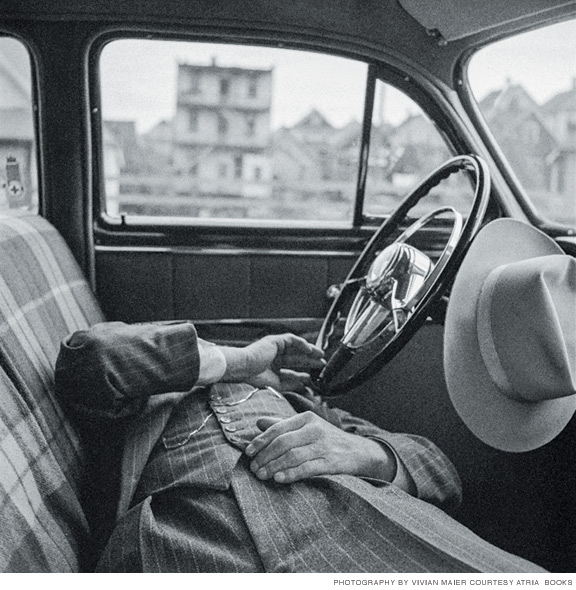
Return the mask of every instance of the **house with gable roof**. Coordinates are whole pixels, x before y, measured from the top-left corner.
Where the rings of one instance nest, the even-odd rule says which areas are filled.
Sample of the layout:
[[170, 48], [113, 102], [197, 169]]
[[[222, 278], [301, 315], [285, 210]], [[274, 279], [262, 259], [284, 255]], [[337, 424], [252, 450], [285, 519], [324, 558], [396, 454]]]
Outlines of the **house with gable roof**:
[[575, 215], [573, 200], [570, 196], [576, 193], [576, 170], [575, 133], [576, 123], [575, 104], [576, 90], [558, 94], [540, 107], [522, 86], [508, 81], [505, 87], [491, 93], [481, 101], [481, 107], [492, 131], [523, 186], [528, 192], [540, 212], [553, 218], [574, 219]]
[[555, 153], [561, 148], [559, 140], [545, 119], [538, 105], [520, 84], [514, 84], [509, 81], [502, 89], [489, 94], [481, 102], [481, 108], [496, 139], [503, 150], [524, 187], [529, 191], [545, 191], [549, 189]]
[[560, 143], [560, 148], [554, 159], [553, 173], [550, 179], [550, 190], [563, 194], [576, 195], [576, 78], [572, 78], [572, 87], [564, 92], [557, 94], [545, 103], [541, 108], [542, 113], [548, 125], [554, 132]]

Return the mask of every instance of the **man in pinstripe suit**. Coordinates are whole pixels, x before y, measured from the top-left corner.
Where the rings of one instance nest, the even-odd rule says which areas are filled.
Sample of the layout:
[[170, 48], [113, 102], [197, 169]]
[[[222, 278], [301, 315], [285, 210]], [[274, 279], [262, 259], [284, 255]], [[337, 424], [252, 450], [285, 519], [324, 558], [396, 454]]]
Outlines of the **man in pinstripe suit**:
[[[97, 567], [98, 571], [267, 572], [504, 572], [542, 571], [538, 567], [489, 545], [442, 511], [460, 500], [460, 482], [452, 465], [439, 449], [422, 437], [390, 433], [340, 410], [330, 408], [305, 388], [306, 371], [322, 365], [322, 351], [293, 335], [269, 336], [245, 348], [217, 347], [199, 339], [192, 323], [180, 322], [128, 325], [113, 321], [73, 334], [64, 341], [56, 367], [56, 390], [104, 466], [104, 483], [90, 482], [101, 516], [106, 502], [114, 504], [114, 522]], [[120, 441], [122, 453], [116, 480], [111, 441]]]

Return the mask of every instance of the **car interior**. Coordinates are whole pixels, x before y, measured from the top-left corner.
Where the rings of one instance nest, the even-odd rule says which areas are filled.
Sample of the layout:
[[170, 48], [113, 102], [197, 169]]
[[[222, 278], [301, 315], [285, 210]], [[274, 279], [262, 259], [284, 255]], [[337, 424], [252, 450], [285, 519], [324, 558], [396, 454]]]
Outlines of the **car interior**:
[[[90, 524], [80, 493], [88, 470], [82, 444], [54, 394], [54, 368], [61, 341], [71, 332], [104, 321], [139, 322], [192, 319], [202, 339], [241, 347], [267, 334], [293, 332], [321, 345], [330, 360], [322, 375], [314, 375], [319, 392], [332, 404], [389, 430], [424, 435], [440, 447], [455, 465], [463, 484], [463, 504], [451, 515], [488, 541], [554, 572], [576, 572], [575, 427], [573, 418], [555, 440], [530, 452], [512, 453], [492, 448], [473, 435], [452, 406], [443, 370], [444, 321], [452, 283], [476, 233], [492, 220], [509, 216], [542, 230], [570, 256], [576, 256], [576, 73], [572, 39], [576, 39], [575, 0], [526, 1], [316, 0], [234, 2], [229, 0], [129, 0], [113, 3], [102, 0], [0, 0], [0, 413], [2, 520], [0, 570], [8, 572], [24, 562], [28, 571], [89, 571], [94, 562]], [[483, 73], [499, 92], [477, 96], [474, 84], [484, 53], [520, 35], [538, 34], [555, 26], [569, 45], [553, 49], [569, 78], [554, 94], [549, 77], [535, 82], [550, 91], [542, 108], [513, 80], [498, 81], [488, 65]], [[377, 297], [393, 281], [394, 292], [385, 305]]]

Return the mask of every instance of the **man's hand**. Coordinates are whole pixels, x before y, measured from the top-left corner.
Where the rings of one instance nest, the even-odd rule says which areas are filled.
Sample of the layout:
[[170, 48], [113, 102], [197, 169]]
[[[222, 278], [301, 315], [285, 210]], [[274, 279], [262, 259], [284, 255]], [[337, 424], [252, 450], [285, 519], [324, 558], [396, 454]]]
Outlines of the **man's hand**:
[[396, 473], [396, 462], [392, 454], [376, 441], [343, 431], [312, 412], [306, 412], [284, 419], [260, 418], [257, 423], [264, 432], [252, 440], [246, 449], [247, 455], [253, 458], [250, 468], [257, 477], [263, 480], [272, 479], [279, 483], [289, 483], [318, 475], [335, 474], [346, 474], [392, 481]]
[[300, 391], [310, 381], [308, 372], [312, 369], [318, 369], [324, 367], [323, 351], [300, 337], [290, 334], [267, 336], [258, 341], [243, 348], [220, 347], [226, 360], [227, 368], [222, 380], [226, 382], [248, 383], [257, 387], [263, 387], [270, 386], [281, 391]]

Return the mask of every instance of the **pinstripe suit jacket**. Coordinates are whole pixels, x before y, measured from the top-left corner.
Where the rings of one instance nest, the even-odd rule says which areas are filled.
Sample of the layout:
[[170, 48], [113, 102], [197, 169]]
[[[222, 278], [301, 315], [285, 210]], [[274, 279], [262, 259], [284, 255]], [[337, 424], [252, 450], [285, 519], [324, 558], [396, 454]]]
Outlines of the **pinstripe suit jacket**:
[[[215, 556], [202, 541], [192, 550], [196, 533], [214, 536], [214, 524], [203, 531], [183, 516], [168, 526], [169, 530], [187, 528], [162, 545], [156, 543], [157, 524], [149, 500], [175, 490], [192, 489], [194, 498], [202, 496], [201, 490], [223, 491], [232, 490], [246, 523], [232, 529], [236, 542], [228, 541], [232, 560], [214, 568], [240, 568], [247, 546], [256, 542], [253, 561], [267, 571], [351, 571], [353, 564], [367, 571], [456, 571], [482, 570], [523, 571], [522, 561], [491, 548], [432, 505], [449, 506], [460, 501], [460, 483], [452, 464], [433, 444], [422, 437], [390, 433], [338, 409], [330, 408], [313, 395], [279, 394], [241, 384], [218, 384], [208, 388], [194, 388], [200, 367], [195, 327], [189, 322], [130, 325], [115, 323], [99, 324], [64, 341], [56, 367], [56, 386], [60, 399], [78, 419], [100, 471], [95, 474], [105, 489], [88, 482], [100, 521], [105, 514], [101, 499], [106, 496], [116, 514], [109, 516], [124, 523], [114, 534], [105, 554], [105, 568], [191, 571], [191, 556], [206, 553], [204, 562]], [[367, 482], [348, 476], [330, 476], [290, 486], [266, 486], [251, 476], [242, 455], [247, 444], [257, 434], [256, 419], [263, 415], [284, 417], [310, 410], [346, 431], [375, 439], [391, 448], [413, 477], [419, 502], [384, 482]], [[338, 535], [313, 533], [314, 541], [300, 549], [294, 545], [291, 534], [279, 533], [296, 514], [317, 502], [319, 485], [322, 490], [318, 506], [298, 526], [308, 526], [308, 531], [322, 529], [324, 520], [340, 523], [342, 518], [370, 522], [383, 518], [385, 523], [373, 531], [375, 547], [380, 547], [366, 562], [367, 551], [359, 549], [360, 537], [351, 535], [358, 522]], [[213, 503], [218, 517], [226, 499], [213, 500], [206, 496], [205, 505], [193, 514], [207, 515]], [[267, 503], [276, 504], [277, 523], [262, 515], [258, 508]], [[345, 514], [334, 521], [335, 500], [344, 498]], [[462, 537], [457, 551], [452, 537], [460, 532]], [[184, 556], [167, 566], [184, 545]], [[101, 531], [104, 543], [111, 531], [105, 527]], [[122, 461], [115, 463], [114, 442]], [[363, 524], [360, 531], [364, 543], [367, 524]], [[134, 545], [140, 548], [136, 559], [132, 551]], [[342, 553], [341, 559], [334, 556], [335, 547]], [[493, 560], [495, 550], [503, 564]], [[222, 524], [233, 517], [222, 515]], [[311, 528], [311, 520], [317, 519], [318, 525]]]
[[[286, 393], [281, 401], [264, 389], [242, 405], [231, 405], [227, 415], [218, 413], [218, 400], [223, 397], [234, 404], [255, 388], [245, 385], [216, 384], [209, 389], [195, 387], [199, 370], [199, 358], [196, 332], [193, 323], [180, 321], [129, 325], [118, 322], [102, 323], [74, 335], [74, 346], [70, 345], [71, 336], [63, 342], [56, 366], [56, 387], [59, 398], [72, 413], [81, 428], [97, 427], [92, 443], [99, 443], [102, 438], [114, 431], [121, 432], [124, 444], [118, 515], [124, 514], [132, 502], [137, 485], [157, 443], [162, 439], [164, 446], [178, 446], [178, 437], [185, 437], [200, 425], [209, 414], [220, 418], [207, 423], [204, 433], [216, 430], [224, 435], [234, 451], [228, 470], [232, 468], [249, 441], [260, 432], [255, 425], [255, 418], [264, 415], [286, 416], [294, 412], [312, 411], [333, 424], [349, 432], [376, 439], [388, 445], [405, 465], [414, 480], [420, 498], [445, 507], [457, 504], [460, 499], [460, 484], [457, 473], [448, 459], [429, 441], [419, 436], [389, 433], [344, 411], [329, 407], [317, 396]], [[236, 432], [227, 429], [226, 420], [231, 410], [235, 410], [233, 420], [244, 427]], [[170, 421], [172, 433], [165, 431]], [[195, 453], [199, 453], [197, 435]]]

